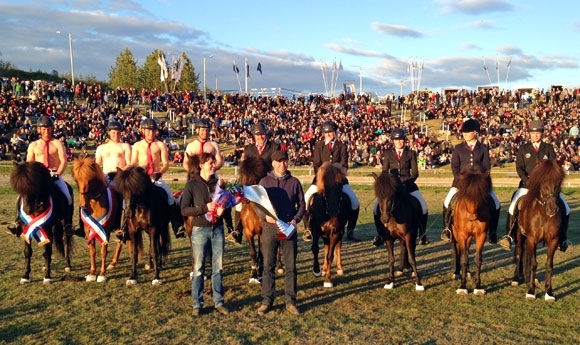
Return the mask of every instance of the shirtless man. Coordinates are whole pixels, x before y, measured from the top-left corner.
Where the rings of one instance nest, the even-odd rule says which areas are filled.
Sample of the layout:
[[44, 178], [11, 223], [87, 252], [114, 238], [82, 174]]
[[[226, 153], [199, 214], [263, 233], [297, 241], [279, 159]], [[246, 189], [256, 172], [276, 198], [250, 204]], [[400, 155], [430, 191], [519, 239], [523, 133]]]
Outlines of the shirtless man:
[[117, 168], [124, 170], [131, 163], [131, 149], [130, 145], [126, 143], [122, 143], [120, 139], [123, 128], [122, 124], [117, 121], [112, 120], [108, 122], [107, 130], [110, 140], [106, 143], [100, 145], [96, 148], [95, 156], [96, 163], [102, 166], [103, 171], [109, 179], [109, 182], [112, 182], [112, 176], [109, 174], [117, 172]]
[[184, 168], [188, 166], [189, 156], [193, 156], [195, 154], [200, 154], [204, 152], [214, 154], [215, 158], [215, 171], [219, 170], [223, 165], [223, 157], [218, 145], [215, 141], [210, 140], [210, 132], [211, 126], [208, 120], [204, 119], [196, 120], [196, 125], [197, 135], [196, 139], [191, 142], [186, 146], [183, 164]]
[[175, 204], [175, 199], [168, 185], [163, 181], [161, 177], [169, 168], [169, 156], [167, 146], [161, 141], [157, 140], [158, 127], [156, 121], [150, 118], [146, 118], [141, 123], [140, 127], [143, 139], [135, 143], [133, 146], [130, 165], [143, 167], [152, 178], [155, 184], [166, 191], [171, 211], [171, 224], [176, 238], [185, 237], [185, 229], [183, 225], [183, 219], [179, 205]]
[[[53, 119], [47, 116], [42, 116], [38, 123], [38, 130], [41, 138], [29, 144], [27, 151], [26, 162], [39, 162], [44, 164], [49, 170], [52, 176], [54, 182], [59, 189], [66, 198], [69, 206], [66, 208], [65, 221], [65, 233], [70, 236], [75, 233], [72, 227], [73, 205], [73, 199], [62, 176], [67, 166], [67, 162], [64, 144], [60, 141], [52, 137], [54, 125]], [[18, 230], [18, 222], [8, 225], [9, 230], [16, 234]]]

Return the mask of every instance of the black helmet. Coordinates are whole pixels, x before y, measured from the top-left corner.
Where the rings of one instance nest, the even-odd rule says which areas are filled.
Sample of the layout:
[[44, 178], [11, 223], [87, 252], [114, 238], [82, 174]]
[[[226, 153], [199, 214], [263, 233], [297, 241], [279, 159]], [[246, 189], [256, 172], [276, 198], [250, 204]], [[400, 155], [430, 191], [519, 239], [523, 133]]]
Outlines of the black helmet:
[[158, 129], [157, 122], [153, 119], [149, 118], [145, 118], [147, 119], [142, 120], [141, 124], [141, 128], [144, 129], [149, 129], [156, 130]]
[[478, 121], [474, 119], [469, 119], [463, 123], [461, 130], [462, 134], [464, 132], [470, 132], [474, 131], [479, 132], [480, 130], [480, 125]]
[[337, 127], [335, 123], [331, 121], [327, 121], [323, 123], [322, 128], [322, 129], [324, 133], [331, 132], [335, 132], [337, 128]]
[[403, 130], [399, 128], [395, 129], [391, 132], [391, 139], [395, 140], [396, 139], [404, 139], [406, 138]]
[[206, 119], [198, 119], [195, 124], [196, 128], [211, 128], [211, 126], [210, 122]]
[[54, 126], [54, 122], [52, 118], [48, 116], [43, 116], [39, 119], [38, 124], [38, 126], [41, 127], [47, 127], [51, 128]]
[[544, 126], [542, 121], [540, 120], [534, 120], [529, 123], [528, 130], [530, 132], [543, 132], [544, 130]]
[[254, 124], [252, 128], [252, 134], [256, 135], [263, 134], [267, 134], [267, 129], [265, 124], [261, 122], [257, 122], [259, 123]]
[[110, 120], [108, 123], [107, 130], [115, 130], [122, 131], [123, 129], [123, 125], [119, 122], [114, 120]]

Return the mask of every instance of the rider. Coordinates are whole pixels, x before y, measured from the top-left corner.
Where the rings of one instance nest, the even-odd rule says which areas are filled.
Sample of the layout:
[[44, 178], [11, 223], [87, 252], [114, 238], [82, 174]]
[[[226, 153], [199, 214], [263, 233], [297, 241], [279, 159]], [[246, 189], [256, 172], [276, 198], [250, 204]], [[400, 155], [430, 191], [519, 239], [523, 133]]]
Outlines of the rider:
[[[455, 197], [457, 190], [456, 185], [459, 173], [466, 168], [478, 168], [482, 171], [490, 171], [491, 167], [488, 146], [477, 140], [477, 134], [480, 130], [480, 125], [478, 121], [474, 119], [468, 119], [463, 124], [461, 130], [463, 138], [462, 143], [456, 145], [453, 151], [451, 161], [451, 166], [454, 179], [450, 190], [444, 202], [443, 212], [444, 224], [444, 228], [441, 234], [441, 239], [445, 241], [452, 242], [452, 237], [451, 227], [453, 211], [455, 204]], [[488, 196], [494, 201], [489, 203], [491, 214], [491, 219], [489, 227], [490, 243], [497, 243], [497, 228], [500, 210], [501, 206], [495, 193], [492, 189]]]
[[[67, 162], [64, 144], [60, 140], [53, 138], [54, 120], [48, 116], [43, 116], [39, 119], [38, 126], [38, 130], [41, 138], [30, 143], [27, 150], [26, 162], [39, 162], [49, 169], [55, 184], [65, 197], [68, 203], [64, 217], [65, 225], [64, 229], [66, 234], [70, 236], [76, 233], [72, 227], [73, 207], [73, 199], [70, 193], [67, 185], [62, 176], [67, 166]], [[7, 226], [12, 233], [16, 234], [21, 230], [18, 221]]]
[[[185, 229], [183, 225], [183, 218], [181, 214], [180, 206], [175, 202], [175, 198], [172, 193], [168, 185], [161, 178], [164, 173], [168, 171], [169, 167], [169, 163], [168, 150], [165, 144], [157, 139], [158, 127], [157, 122], [151, 118], [147, 118], [141, 121], [140, 129], [144, 138], [134, 144], [131, 157], [131, 166], [140, 166], [147, 170], [148, 174], [156, 185], [164, 189], [167, 194], [169, 207], [170, 205], [170, 216], [172, 228], [177, 238], [185, 237]], [[124, 239], [127, 234], [123, 231]]]
[[[533, 170], [540, 161], [551, 160], [556, 160], [556, 155], [553, 146], [542, 141], [544, 126], [542, 120], [534, 120], [529, 123], [528, 129], [530, 141], [520, 146], [517, 153], [516, 166], [516, 170], [520, 179], [519, 187], [515, 192], [512, 198], [508, 211], [508, 215], [506, 223], [506, 235], [496, 243], [509, 251], [513, 241], [515, 229], [517, 228], [518, 203], [521, 197], [528, 193], [527, 183]], [[570, 212], [570, 207], [561, 193], [559, 199], [566, 211], [561, 224], [559, 243], [559, 247], [561, 251], [565, 252], [571, 242], [567, 240], [567, 231]]]
[[[316, 184], [316, 173], [320, 167], [325, 162], [336, 163], [340, 163], [346, 172], [348, 166], [348, 155], [347, 148], [345, 144], [337, 140], [336, 136], [337, 126], [333, 121], [327, 121], [322, 124], [322, 131], [324, 134], [324, 138], [316, 143], [312, 154], [315, 176], [312, 184], [305, 193], [306, 213], [303, 220], [305, 229], [303, 236], [304, 241], [312, 241], [312, 235], [310, 225], [311, 210], [309, 205], [312, 197], [318, 190]], [[351, 202], [352, 212], [348, 218], [347, 231], [347, 239], [356, 242], [361, 241], [353, 236], [360, 209], [360, 203], [346, 178], [343, 184], [343, 192], [348, 195]]]
[[[391, 139], [393, 142], [393, 146], [384, 152], [382, 172], [391, 172], [395, 171], [398, 175], [409, 194], [419, 201], [422, 211], [419, 232], [420, 240], [420, 244], [425, 245], [430, 243], [425, 233], [428, 216], [428, 212], [427, 205], [415, 182], [419, 175], [417, 160], [417, 155], [415, 151], [410, 149], [405, 145], [406, 139], [405, 133], [402, 129], [398, 128], [391, 131]], [[373, 243], [377, 246], [384, 244], [383, 240], [377, 236], [373, 239]], [[378, 201], [374, 206], [378, 208]]]
[[119, 122], [111, 119], [108, 123], [107, 128], [109, 137], [109, 141], [98, 146], [95, 152], [95, 160], [97, 164], [101, 165], [103, 170], [110, 182], [112, 182], [112, 178], [118, 169], [124, 170], [129, 164], [131, 160], [131, 147], [129, 144], [121, 142], [121, 136], [123, 129], [123, 125]]

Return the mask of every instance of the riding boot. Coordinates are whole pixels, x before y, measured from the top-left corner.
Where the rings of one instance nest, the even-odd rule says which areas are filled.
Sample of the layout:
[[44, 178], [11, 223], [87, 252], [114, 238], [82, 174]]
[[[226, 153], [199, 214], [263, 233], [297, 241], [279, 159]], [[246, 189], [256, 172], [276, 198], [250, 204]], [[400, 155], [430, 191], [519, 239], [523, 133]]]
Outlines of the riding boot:
[[360, 242], [361, 240], [355, 237], [354, 236], [354, 232], [355, 228], [358, 218], [360, 210], [360, 208], [358, 208], [354, 210], [353, 209], [349, 217], [347, 225], [347, 238], [349, 241], [356, 242]]
[[185, 237], [185, 228], [183, 224], [184, 223], [180, 208], [178, 204], [174, 203], [175, 204], [170, 205], [170, 220], [172, 228], [176, 238], [181, 238]]
[[302, 237], [304, 241], [312, 241], [312, 233], [311, 229], [310, 224], [312, 213], [311, 207], [306, 209], [306, 211], [303, 218], [304, 232]]
[[[491, 215], [490, 224], [488, 228], [489, 242], [489, 243], [494, 244], [498, 242], [497, 235], [497, 230], [501, 208], [495, 209], [495, 207], [493, 207], [491, 211]], [[495, 206], [494, 202], [492, 205]]]
[[451, 224], [452, 218], [452, 211], [451, 207], [447, 207], [443, 206], [443, 212], [444, 228], [441, 234], [441, 238], [442, 240], [450, 243], [452, 240]]
[[508, 212], [507, 218], [506, 221], [506, 235], [500, 239], [497, 243], [498, 245], [507, 250], [511, 250], [511, 245], [514, 240], [515, 234], [516, 225], [517, 217], [516, 215], [513, 215]]
[[559, 234], [559, 247], [560, 251], [565, 252], [569, 246], [573, 245], [572, 244], [567, 238], [567, 232], [569, 219], [569, 215], [563, 215], [562, 220], [560, 227]]
[[72, 220], [74, 211], [74, 205], [69, 205], [65, 208], [64, 223], [65, 223], [64, 227], [64, 231], [65, 235], [70, 237], [74, 235], [78, 232], [73, 228], [72, 224]]
[[[231, 223], [231, 229], [232, 230], [228, 229], [229, 232], [227, 236], [226, 235], [226, 240], [238, 245], [242, 243], [243, 227], [241, 221], [240, 212], [234, 209], [234, 217], [231, 217], [231, 211], [230, 213]], [[235, 224], [235, 228], [234, 229], [233, 224]]]
[[421, 215], [421, 220], [419, 228], [419, 243], [422, 245], [426, 245], [430, 243], [426, 235], [426, 230], [428, 215], [428, 213]]

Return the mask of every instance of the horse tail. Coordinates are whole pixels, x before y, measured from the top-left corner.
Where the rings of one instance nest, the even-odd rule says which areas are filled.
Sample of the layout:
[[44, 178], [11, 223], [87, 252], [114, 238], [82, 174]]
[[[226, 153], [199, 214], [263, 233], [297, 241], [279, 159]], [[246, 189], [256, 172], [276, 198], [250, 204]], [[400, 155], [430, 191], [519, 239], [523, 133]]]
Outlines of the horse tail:
[[159, 256], [160, 254], [164, 258], [168, 256], [171, 246], [171, 238], [167, 224], [168, 223], [164, 223], [164, 226], [161, 227], [159, 233], [158, 237], [159, 241]]

